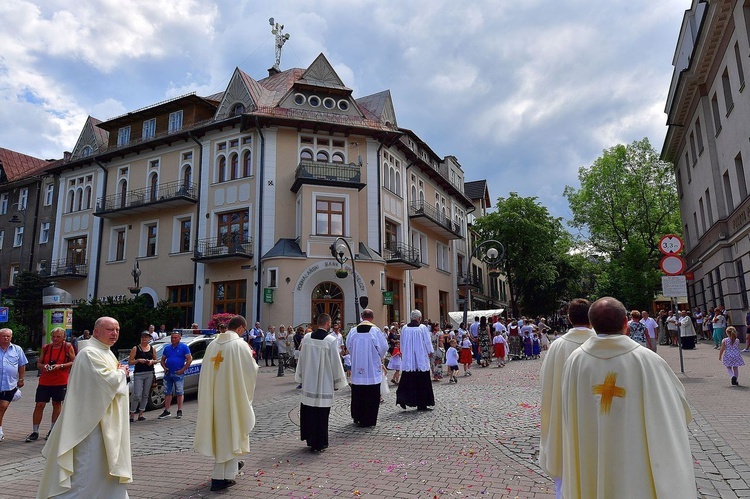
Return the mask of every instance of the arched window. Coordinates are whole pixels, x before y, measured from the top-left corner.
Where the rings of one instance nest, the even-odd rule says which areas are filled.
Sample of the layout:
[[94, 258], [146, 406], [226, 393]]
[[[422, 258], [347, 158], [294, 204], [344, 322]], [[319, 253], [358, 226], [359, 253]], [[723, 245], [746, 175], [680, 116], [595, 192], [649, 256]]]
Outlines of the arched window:
[[312, 152], [308, 149], [305, 149], [301, 151], [300, 156], [300, 160], [303, 161], [311, 161], [313, 160], [313, 156]]
[[76, 194], [77, 202], [76, 200], [77, 211], [81, 211], [83, 208], [83, 189], [79, 187], [79, 188], [76, 189]]
[[246, 150], [243, 154], [243, 177], [248, 177], [252, 175], [252, 154], [250, 150]]
[[236, 103], [233, 107], [231, 111], [231, 114], [235, 116], [240, 115], [244, 113], [245, 109], [244, 105], [240, 103]]
[[83, 204], [84, 209], [91, 209], [91, 202], [92, 190], [91, 186], [86, 186], [84, 190], [84, 194], [83, 195], [84, 199]]
[[318, 151], [316, 155], [316, 161], [321, 162], [326, 162], [326, 164], [329, 160], [329, 157], [327, 152], [323, 151]]
[[388, 174], [389, 168], [387, 163], [383, 163], [383, 172], [382, 181], [383, 185], [386, 189], [390, 189], [389, 180], [389, 176]]
[[389, 171], [389, 179], [390, 189], [391, 191], [395, 191], [396, 180], [395, 179], [395, 170], [392, 166]]
[[332, 163], [341, 164], [345, 163], [344, 162], [344, 157], [342, 153], [338, 152], [337, 152], [332, 155]]
[[226, 171], [226, 157], [222, 156], [220, 156], [218, 162], [218, 180], [219, 182], [223, 182], [227, 180]]
[[150, 176], [149, 180], [150, 196], [150, 201], [156, 201], [158, 194], [158, 174], [154, 171]]
[[192, 178], [192, 166], [188, 164], [183, 166], [182, 184], [181, 189], [187, 190], [191, 188]]
[[127, 182], [124, 178], [120, 183], [120, 190], [119, 188], [120, 196], [120, 201], [119, 205], [121, 209], [126, 207], [127, 199]]
[[67, 194], [67, 202], [68, 212], [73, 212], [75, 208], [75, 194], [74, 189], [70, 189]]
[[400, 171], [396, 170], [395, 179], [396, 183], [394, 191], [397, 195], [401, 196], [401, 184]]
[[239, 177], [239, 158], [238, 154], [234, 153], [230, 157], [230, 171], [231, 179], [235, 179]]
[[411, 202], [414, 203], [417, 201], [417, 192], [416, 187], [417, 186], [413, 185], [411, 187]]
[[419, 192], [419, 199], [420, 205], [424, 205], [424, 192], [425, 191], [421, 190]]

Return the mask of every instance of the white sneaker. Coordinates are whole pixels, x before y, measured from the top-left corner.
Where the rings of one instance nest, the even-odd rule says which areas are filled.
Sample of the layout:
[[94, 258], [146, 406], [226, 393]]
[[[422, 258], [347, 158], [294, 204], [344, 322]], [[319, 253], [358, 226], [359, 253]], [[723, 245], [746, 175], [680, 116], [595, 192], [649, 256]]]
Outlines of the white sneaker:
[[1, 443], [4, 439], [4, 434], [0, 434], [0, 441]]

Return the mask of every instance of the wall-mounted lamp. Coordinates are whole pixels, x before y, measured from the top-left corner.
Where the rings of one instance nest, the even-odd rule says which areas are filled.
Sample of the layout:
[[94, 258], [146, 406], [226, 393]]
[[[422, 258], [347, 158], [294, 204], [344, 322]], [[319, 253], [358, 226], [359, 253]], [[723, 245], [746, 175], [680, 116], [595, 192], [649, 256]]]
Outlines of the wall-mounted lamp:
[[290, 277], [286, 277], [285, 280], [285, 281], [288, 285], [291, 281], [291, 278]]
[[371, 287], [372, 286], [374, 286], [375, 282], [374, 278], [373, 280], [370, 280]]

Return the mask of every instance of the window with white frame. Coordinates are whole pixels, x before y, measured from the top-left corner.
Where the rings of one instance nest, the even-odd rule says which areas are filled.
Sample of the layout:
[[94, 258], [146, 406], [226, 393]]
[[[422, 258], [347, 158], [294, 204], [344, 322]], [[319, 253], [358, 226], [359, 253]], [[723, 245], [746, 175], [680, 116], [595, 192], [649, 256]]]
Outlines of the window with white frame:
[[7, 193], [3, 193], [1, 194], [0, 195], [0, 215], [3, 215], [7, 214], [8, 210], [9, 202], [9, 194]]
[[27, 208], [28, 200], [28, 192], [29, 194], [28, 188], [22, 188], [19, 192], [19, 202], [18, 200], [20, 210], [24, 210]]
[[40, 236], [39, 243], [42, 244], [47, 243], [49, 240], [50, 226], [50, 222], [42, 222], [40, 225]]
[[0, 230], [0, 250], [2, 250], [4, 241], [4, 230]]
[[117, 144], [118, 148], [129, 144], [130, 137], [130, 133], [131, 129], [129, 125], [118, 130]]
[[427, 236], [419, 232], [413, 231], [411, 239], [411, 244], [413, 248], [419, 250], [419, 257], [422, 264], [428, 264], [428, 240]]
[[14, 241], [13, 246], [16, 247], [21, 247], [23, 244], [23, 240], [24, 228], [23, 226], [22, 226], [15, 227]]
[[11, 265], [10, 269], [9, 280], [9, 286], [14, 286], [15, 280], [19, 272], [19, 266], [17, 265]]
[[436, 264], [438, 269], [444, 271], [449, 271], [449, 255], [448, 246], [438, 242], [436, 245]]
[[345, 204], [343, 199], [316, 199], [316, 234], [326, 236], [344, 236]]
[[143, 223], [141, 227], [141, 238], [139, 251], [139, 255], [145, 257], [151, 257], [157, 255], [158, 248], [157, 244], [158, 234], [158, 223], [154, 221]]
[[174, 217], [173, 224], [172, 251], [174, 253], [186, 253], [191, 251], [192, 219], [190, 216], [184, 217]]
[[172, 133], [178, 131], [182, 128], [183, 116], [183, 111], [181, 110], [169, 114], [169, 120], [168, 129], [169, 133]]
[[343, 138], [329, 137], [330, 136], [323, 137], [304, 135], [300, 137], [300, 161], [309, 161], [314, 160], [318, 162], [330, 162], [342, 164], [346, 162], [346, 142]]
[[48, 206], [52, 205], [54, 197], [54, 184], [50, 183], [45, 186], [44, 206]]
[[153, 119], [145, 120], [143, 123], [142, 135], [142, 139], [149, 139], [155, 137], [156, 122], [156, 118], [151, 118]]
[[278, 288], [278, 268], [274, 267], [268, 269], [267, 278], [267, 287], [272, 288]]
[[111, 232], [110, 239], [109, 261], [125, 261], [125, 253], [127, 233], [127, 226], [120, 226], [118, 227], [113, 227]]

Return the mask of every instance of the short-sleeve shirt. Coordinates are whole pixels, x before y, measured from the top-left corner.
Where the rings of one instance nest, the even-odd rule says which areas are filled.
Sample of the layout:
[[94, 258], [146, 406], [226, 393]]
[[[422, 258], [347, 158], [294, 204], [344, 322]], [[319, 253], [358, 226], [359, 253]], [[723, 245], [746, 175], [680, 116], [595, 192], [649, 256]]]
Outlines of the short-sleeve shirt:
[[17, 387], [19, 368], [26, 365], [28, 362], [24, 353], [20, 346], [14, 344], [10, 344], [6, 352], [0, 348], [0, 391], [6, 391], [11, 390]]
[[166, 358], [165, 363], [167, 370], [174, 371], [181, 369], [186, 363], [186, 356], [191, 354], [189, 348], [185, 343], [180, 342], [177, 347], [173, 347], [171, 343], [165, 346], [162, 352], [162, 356]]

